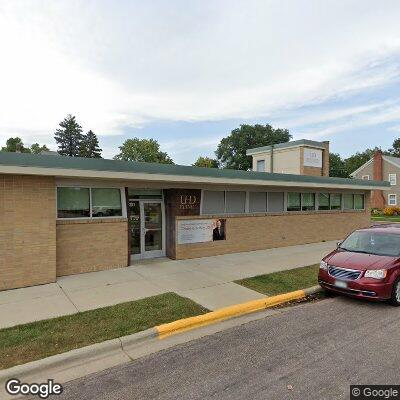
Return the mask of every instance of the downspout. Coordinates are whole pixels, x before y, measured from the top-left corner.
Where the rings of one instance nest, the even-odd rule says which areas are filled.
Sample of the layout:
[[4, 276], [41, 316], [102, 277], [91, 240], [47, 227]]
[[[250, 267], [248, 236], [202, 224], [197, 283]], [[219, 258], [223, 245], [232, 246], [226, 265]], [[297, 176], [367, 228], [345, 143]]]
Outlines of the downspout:
[[274, 159], [273, 155], [274, 149], [274, 145], [271, 145], [270, 163], [270, 172], [273, 173], [274, 169]]

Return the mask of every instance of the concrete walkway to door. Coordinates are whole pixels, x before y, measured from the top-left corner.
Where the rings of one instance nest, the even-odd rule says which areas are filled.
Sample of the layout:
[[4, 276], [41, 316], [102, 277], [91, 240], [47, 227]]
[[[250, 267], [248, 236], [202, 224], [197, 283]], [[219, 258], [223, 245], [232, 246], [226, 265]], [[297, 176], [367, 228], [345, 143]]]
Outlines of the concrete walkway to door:
[[156, 259], [143, 261], [129, 267], [63, 277], [59, 278], [56, 283], [0, 292], [0, 328], [58, 316], [66, 315], [148, 297], [167, 292], [173, 292], [189, 298], [211, 310], [263, 297], [265, 296], [232, 282], [244, 278], [318, 263], [322, 257], [335, 247], [336, 242], [323, 242], [319, 243], [279, 248], [185, 260]]

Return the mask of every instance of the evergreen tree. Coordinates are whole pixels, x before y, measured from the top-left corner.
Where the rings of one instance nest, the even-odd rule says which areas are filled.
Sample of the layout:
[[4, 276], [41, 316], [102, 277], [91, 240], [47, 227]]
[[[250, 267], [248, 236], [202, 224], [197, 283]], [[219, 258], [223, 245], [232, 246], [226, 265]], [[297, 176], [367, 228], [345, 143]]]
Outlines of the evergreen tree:
[[101, 153], [102, 149], [99, 146], [98, 138], [92, 130], [89, 130], [86, 135], [83, 136], [80, 147], [80, 155], [81, 157], [92, 158], [101, 158]]
[[83, 137], [82, 132], [82, 128], [76, 121], [75, 116], [69, 115], [59, 124], [61, 128], [57, 129], [54, 134], [55, 140], [58, 146], [58, 154], [66, 156], [73, 156], [71, 157], [79, 156], [80, 152], [80, 148]]

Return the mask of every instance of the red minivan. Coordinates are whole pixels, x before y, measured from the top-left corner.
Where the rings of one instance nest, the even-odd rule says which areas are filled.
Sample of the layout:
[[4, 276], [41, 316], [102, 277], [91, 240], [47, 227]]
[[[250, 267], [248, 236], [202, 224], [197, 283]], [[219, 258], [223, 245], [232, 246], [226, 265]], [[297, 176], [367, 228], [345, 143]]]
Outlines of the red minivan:
[[380, 225], [354, 231], [343, 241], [338, 243], [337, 249], [323, 258], [320, 264], [318, 280], [321, 287], [328, 291], [333, 291], [359, 298], [365, 298], [373, 300], [389, 300], [394, 306], [400, 306], [400, 225]]

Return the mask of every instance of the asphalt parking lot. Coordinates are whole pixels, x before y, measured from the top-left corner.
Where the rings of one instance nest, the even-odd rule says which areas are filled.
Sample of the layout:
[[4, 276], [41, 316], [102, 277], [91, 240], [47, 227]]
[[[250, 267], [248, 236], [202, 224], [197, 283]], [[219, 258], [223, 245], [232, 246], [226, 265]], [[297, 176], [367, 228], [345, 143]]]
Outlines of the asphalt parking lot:
[[153, 399], [316, 399], [349, 399], [349, 384], [394, 384], [400, 382], [400, 334], [400, 308], [395, 308], [383, 303], [375, 303], [360, 301], [339, 296], [314, 303], [308, 303], [285, 309], [275, 315], [162, 351], [124, 365], [64, 384], [64, 394], [59, 399], [94, 399], [98, 400]]

